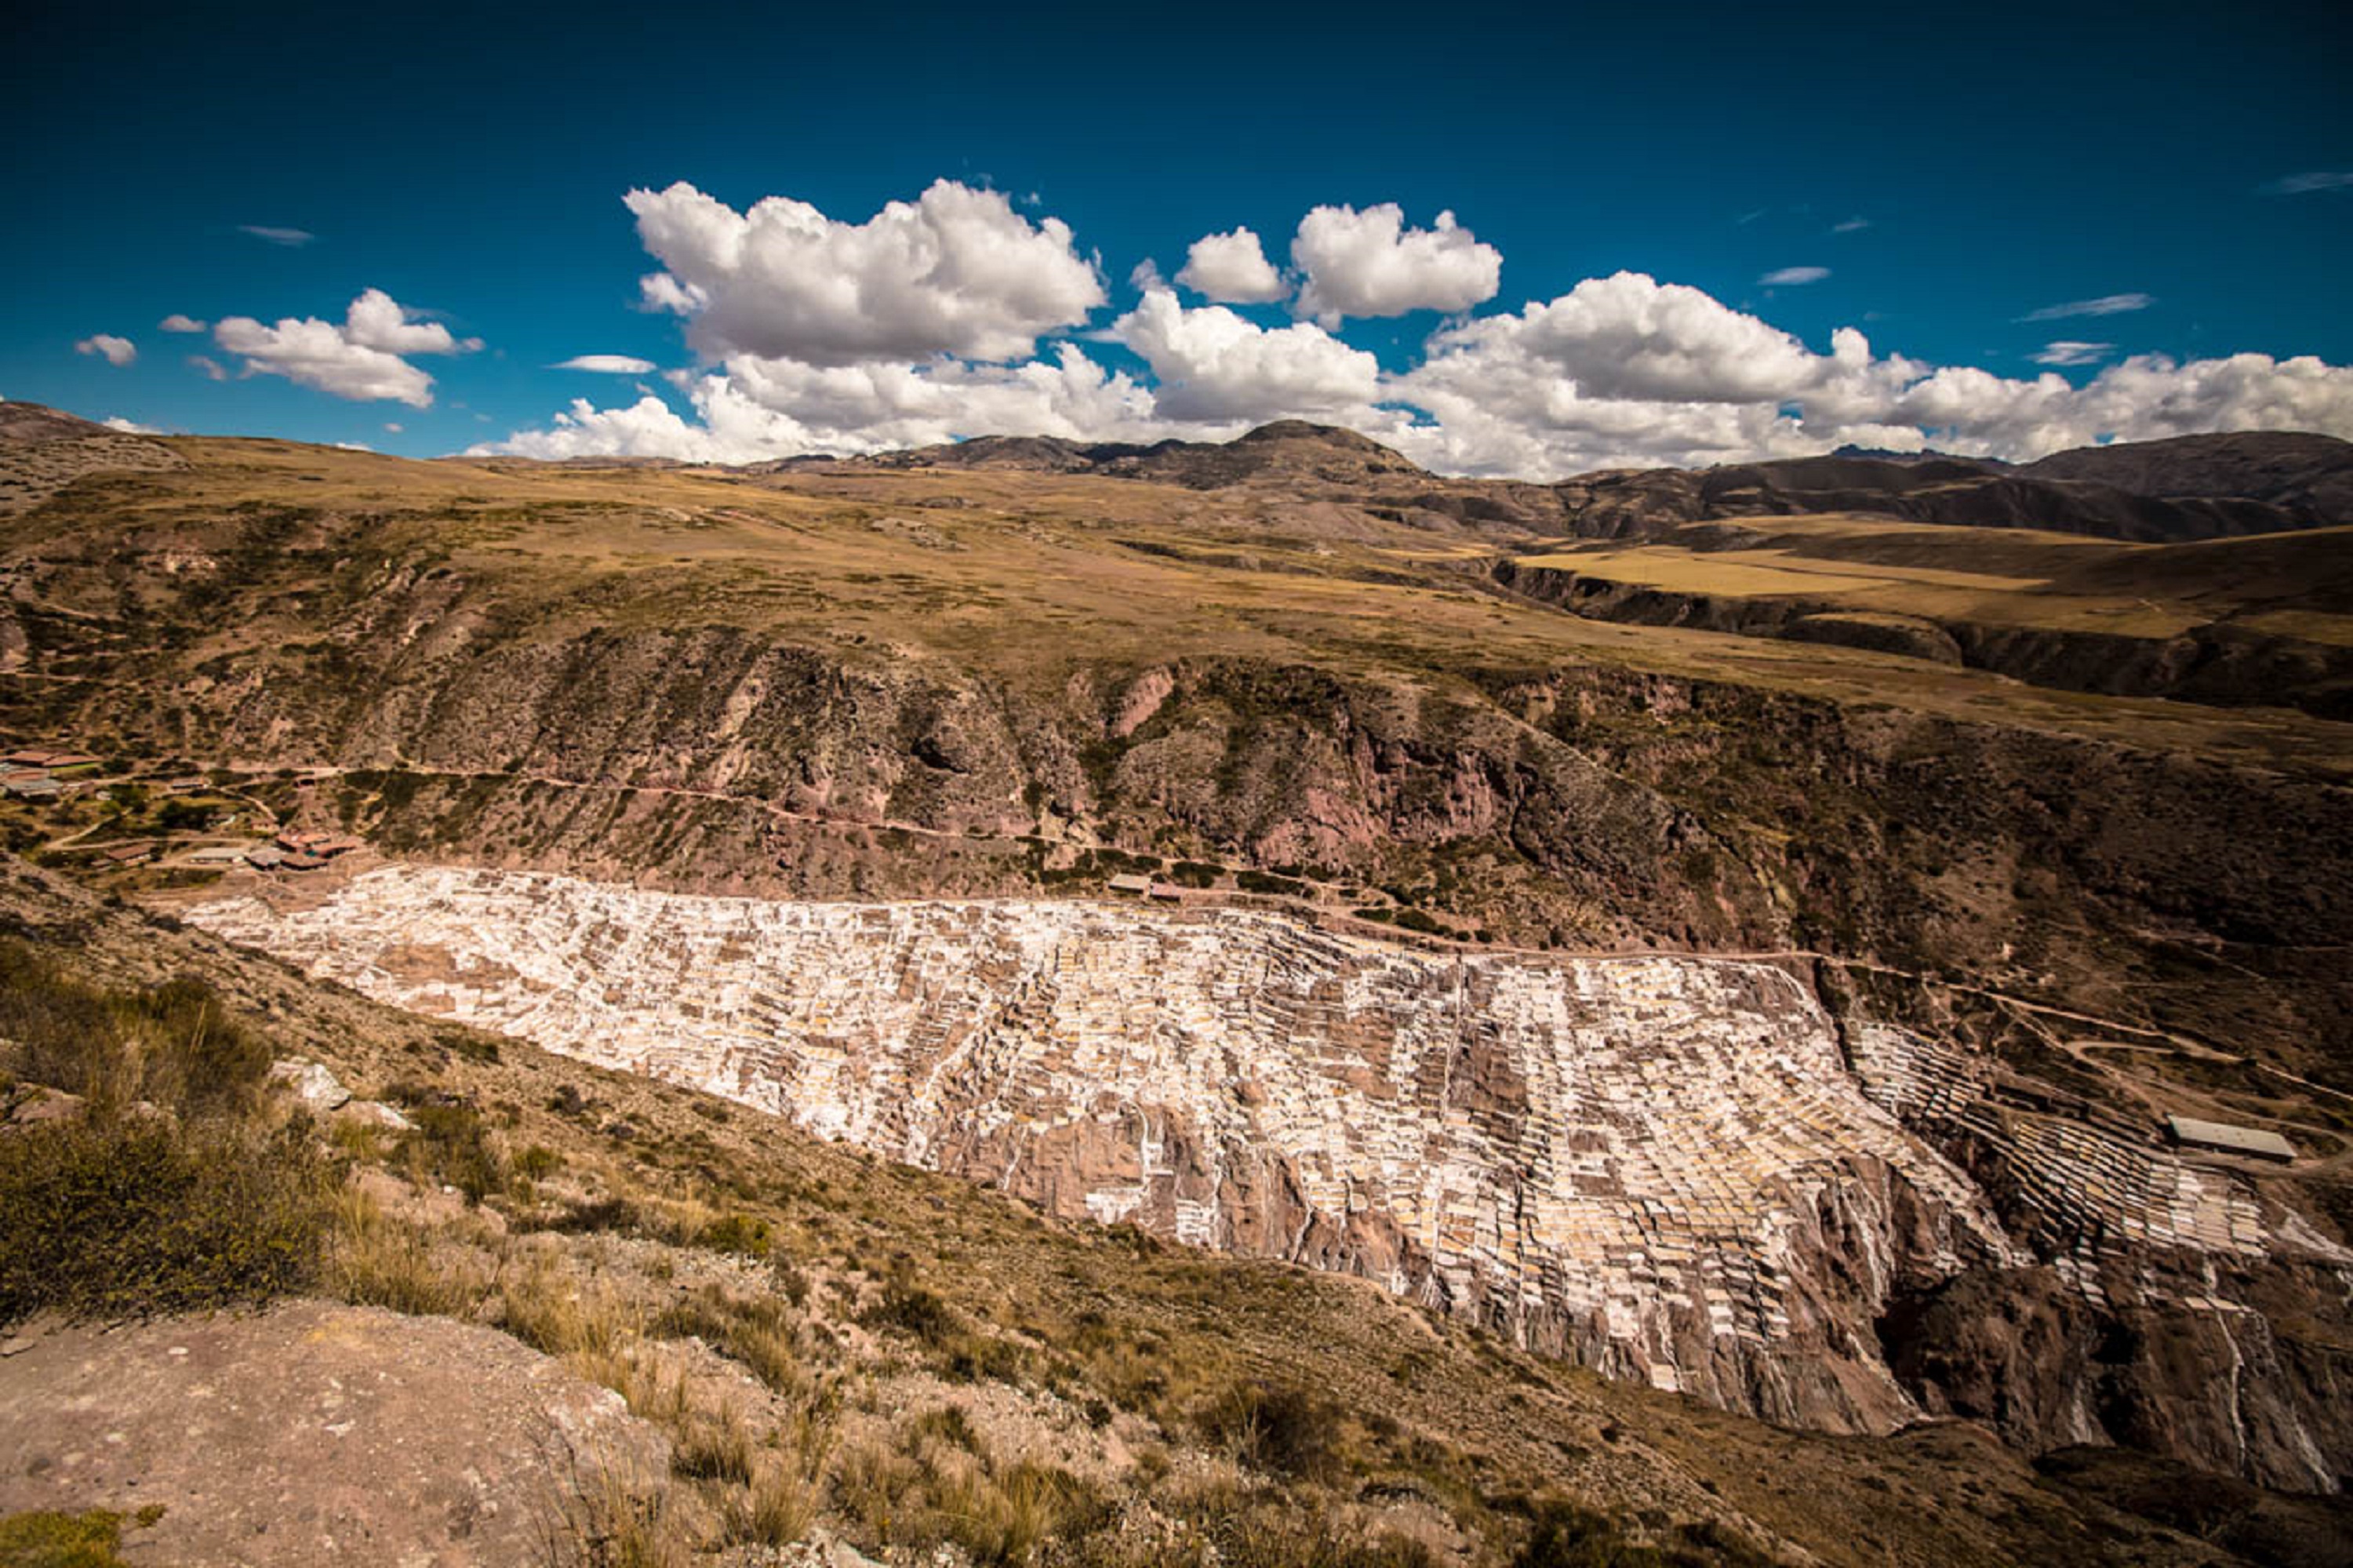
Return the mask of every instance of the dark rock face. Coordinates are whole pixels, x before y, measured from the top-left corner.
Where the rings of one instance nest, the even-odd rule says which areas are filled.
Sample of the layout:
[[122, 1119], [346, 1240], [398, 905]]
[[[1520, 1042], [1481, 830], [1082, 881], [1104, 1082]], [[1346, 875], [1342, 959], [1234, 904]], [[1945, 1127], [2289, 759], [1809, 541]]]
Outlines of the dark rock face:
[[[2141, 1299], [2097, 1303], [2048, 1267], [1958, 1275], [1923, 1295], [1901, 1300], [1879, 1326], [1893, 1371], [1930, 1411], [1983, 1421], [2017, 1446], [2040, 1453], [2084, 1443], [2111, 1443], [2220, 1468], [2290, 1490], [2341, 1491], [2347, 1488], [2353, 1429], [2343, 1400], [2353, 1361], [2347, 1349], [2279, 1339], [2269, 1319], [2252, 1310], [2185, 1310]], [[2305, 1274], [2295, 1266], [2238, 1272], [2237, 1288], [2274, 1294]], [[2342, 1276], [2324, 1270], [2303, 1278], [2300, 1293], [2316, 1305]]]
[[1955, 666], [1967, 663], [1960, 642], [1945, 628], [1923, 618], [1832, 612], [1820, 612], [1797, 616], [1778, 634], [1788, 640], [1869, 650]]

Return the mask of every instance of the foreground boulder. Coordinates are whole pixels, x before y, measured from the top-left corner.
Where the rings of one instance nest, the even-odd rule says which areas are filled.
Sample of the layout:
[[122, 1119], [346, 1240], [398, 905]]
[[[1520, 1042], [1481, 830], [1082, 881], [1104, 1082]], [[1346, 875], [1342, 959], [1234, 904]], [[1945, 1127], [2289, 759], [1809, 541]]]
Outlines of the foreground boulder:
[[123, 1330], [64, 1329], [11, 1339], [0, 1363], [0, 1513], [162, 1510], [125, 1545], [137, 1560], [184, 1565], [383, 1563], [451, 1568], [547, 1561], [586, 1529], [581, 1499], [599, 1495], [608, 1479], [629, 1490], [658, 1484], [668, 1469], [667, 1440], [628, 1414], [619, 1395], [575, 1377], [555, 1361], [492, 1330], [368, 1308], [296, 1301], [251, 1317], [164, 1320]]

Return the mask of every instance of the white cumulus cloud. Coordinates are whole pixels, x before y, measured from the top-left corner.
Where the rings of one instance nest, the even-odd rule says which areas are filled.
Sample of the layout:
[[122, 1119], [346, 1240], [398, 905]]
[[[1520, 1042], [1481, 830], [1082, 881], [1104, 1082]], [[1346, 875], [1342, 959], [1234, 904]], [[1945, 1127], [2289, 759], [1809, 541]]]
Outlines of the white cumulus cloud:
[[[687, 185], [631, 195], [642, 238], [664, 268], [644, 282], [647, 303], [680, 313], [705, 366], [663, 373], [675, 398], [649, 392], [610, 408], [580, 398], [543, 426], [473, 450], [545, 458], [628, 454], [727, 463], [826, 451], [847, 455], [995, 434], [1039, 434], [1083, 441], [1228, 439], [1253, 424], [1293, 416], [1354, 427], [1440, 471], [1556, 478], [1599, 467], [1731, 462], [1817, 454], [1844, 444], [2030, 459], [2064, 447], [2209, 430], [2299, 429], [2353, 437], [2353, 367], [2252, 354], [2184, 362], [2145, 354], [2109, 363], [2114, 344], [2057, 338], [2034, 356], [2050, 369], [2027, 377], [1881, 353], [1852, 325], [1831, 332], [1825, 350], [1699, 289], [1630, 271], [1587, 279], [1558, 297], [1442, 323], [1409, 363], [1392, 370], [1335, 334], [1338, 320], [1429, 309], [1462, 313], [1496, 292], [1501, 256], [1444, 216], [1431, 230], [1408, 230], [1399, 208], [1318, 207], [1303, 221], [1292, 254], [1303, 319], [1272, 330], [1217, 302], [1190, 307], [1147, 261], [1132, 274], [1142, 299], [1108, 325], [1084, 326], [1103, 299], [1100, 267], [1054, 219], [1029, 223], [1000, 196], [944, 182], [858, 225], [777, 197], [739, 214]], [[1239, 228], [1196, 242], [1178, 281], [1207, 294], [1271, 301], [1283, 284], [1253, 233]], [[339, 330], [319, 326], [417, 374], [400, 357], [438, 329], [383, 301]], [[2154, 303], [2147, 294], [2120, 294], [2045, 308], [2034, 320], [2119, 314]], [[619, 355], [581, 355], [565, 367], [642, 375], [650, 366]], [[1144, 362], [1140, 372], [1109, 369], [1081, 343], [1115, 344]], [[1038, 339], [1065, 327], [1080, 330], [1040, 356]], [[2100, 366], [2082, 387], [2055, 370]], [[1798, 268], [1767, 277], [1798, 282], [1821, 270]]]
[[1106, 298], [1096, 267], [1075, 252], [1069, 227], [1052, 217], [1032, 224], [1001, 194], [940, 179], [913, 202], [892, 202], [863, 224], [834, 220], [809, 204], [772, 196], [741, 214], [686, 183], [627, 195], [644, 245], [665, 267], [642, 285], [647, 304], [690, 317], [690, 343], [713, 359], [741, 354], [828, 366], [923, 359], [940, 354], [991, 362], [1021, 358], [1048, 331], [1082, 323]]
[[77, 342], [73, 346], [78, 354], [103, 357], [110, 365], [119, 367], [127, 366], [136, 361], [138, 350], [132, 341], [114, 334], [100, 333]]
[[155, 435], [163, 433], [159, 429], [140, 423], [121, 416], [111, 416], [100, 421], [104, 427], [110, 429], [124, 433], [142, 435]]
[[161, 330], [176, 334], [200, 334], [207, 330], [208, 324], [206, 321], [191, 317], [183, 313], [175, 313], [166, 316], [158, 323]]
[[656, 367], [653, 362], [632, 356], [615, 355], [593, 354], [578, 355], [554, 365], [549, 368], [622, 375], [649, 375]]
[[814, 453], [852, 454], [932, 444], [984, 434], [1038, 434], [1074, 440], [1155, 440], [1173, 432], [1155, 413], [1153, 395], [1124, 373], [1108, 373], [1074, 344], [1063, 343], [1052, 357], [1008, 366], [941, 359], [920, 365], [814, 366], [793, 360], [737, 356], [712, 373], [678, 378], [697, 416], [691, 421], [650, 392], [633, 404], [604, 408], [578, 398], [545, 429], [524, 431], [471, 449], [473, 454], [550, 458], [615, 455], [670, 457], [691, 461], [739, 462]]
[[1229, 303], [1269, 303], [1282, 299], [1289, 291], [1287, 283], [1263, 253], [1259, 235], [1245, 226], [1229, 232], [1208, 235], [1191, 244], [1185, 267], [1177, 275], [1176, 281], [1215, 302]]
[[1422, 309], [1458, 313], [1494, 296], [1499, 288], [1502, 256], [1494, 247], [1481, 242], [1449, 212], [1440, 212], [1432, 229], [1407, 229], [1401, 207], [1390, 202], [1361, 210], [1346, 206], [1319, 206], [1302, 218], [1292, 245], [1293, 262], [1304, 277], [1297, 309], [1335, 329], [1343, 318], [1392, 317]]
[[1806, 388], [1817, 376], [1820, 359], [1795, 337], [1750, 314], [1730, 309], [1700, 289], [1659, 281], [1646, 274], [1622, 271], [1607, 278], [1588, 279], [1553, 302], [1529, 303], [1518, 314], [1485, 317], [1433, 337], [1433, 360], [1475, 348], [1493, 360], [1524, 357], [1574, 384], [1581, 396], [1658, 400], [1736, 402], [1787, 399]]
[[1300, 323], [1268, 330], [1220, 305], [1187, 310], [1171, 291], [1152, 291], [1114, 325], [1121, 341], [1147, 362], [1156, 381], [1156, 406], [1160, 414], [1176, 420], [1262, 420], [1289, 416], [1323, 415], [1370, 404], [1378, 397], [1379, 367], [1374, 355], [1344, 344], [1316, 325]]
[[301, 385], [351, 400], [392, 400], [420, 408], [431, 405], [432, 376], [403, 356], [421, 354], [449, 355], [480, 349], [480, 339], [459, 340], [439, 322], [419, 319], [381, 290], [369, 289], [353, 300], [342, 324], [315, 318], [284, 318], [270, 326], [248, 317], [224, 317], [213, 329], [216, 344], [244, 360], [244, 374], [280, 375]]

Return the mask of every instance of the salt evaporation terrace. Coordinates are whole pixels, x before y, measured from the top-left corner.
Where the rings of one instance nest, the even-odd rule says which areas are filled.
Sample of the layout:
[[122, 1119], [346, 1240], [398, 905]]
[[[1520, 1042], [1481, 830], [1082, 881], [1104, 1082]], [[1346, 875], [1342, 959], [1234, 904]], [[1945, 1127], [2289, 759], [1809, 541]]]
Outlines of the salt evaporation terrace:
[[[1226, 909], [1175, 911], [1059, 901], [786, 903], [659, 893], [539, 874], [395, 864], [364, 874], [307, 906], [242, 895], [194, 907], [189, 920], [395, 1004], [499, 1031], [597, 1064], [700, 1087], [892, 1158], [988, 1180], [1065, 1215], [1133, 1221], [1183, 1241], [1361, 1272], [1435, 1305], [1474, 1312], [1609, 1371], [1740, 1406], [1822, 1419], [1823, 1391], [1776, 1392], [1771, 1364], [1829, 1356], [1873, 1388], [1831, 1398], [1831, 1425], [1879, 1425], [1904, 1404], [1872, 1348], [1841, 1329], [1876, 1311], [1904, 1276], [2022, 1260], [1975, 1184], [1896, 1118], [1968, 1074], [1928, 1044], [1882, 1027], [1857, 1043], [1858, 1080], [1818, 1001], [1769, 964], [1657, 956], [1551, 959], [1428, 952], [1332, 935], [1276, 916]], [[2261, 1252], [2263, 1228], [2225, 1180], [2147, 1151], [2107, 1150], [2088, 1202], [2165, 1245]], [[1863, 1255], [1820, 1266], [1827, 1236]]]

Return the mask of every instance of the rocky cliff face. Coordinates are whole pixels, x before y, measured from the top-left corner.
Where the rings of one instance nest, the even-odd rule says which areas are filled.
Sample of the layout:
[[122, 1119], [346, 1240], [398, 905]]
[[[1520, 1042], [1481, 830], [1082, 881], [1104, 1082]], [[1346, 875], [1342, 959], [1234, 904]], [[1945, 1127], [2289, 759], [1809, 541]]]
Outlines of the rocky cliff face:
[[[322, 899], [247, 896], [198, 906], [194, 921], [386, 1000], [740, 1099], [892, 1157], [995, 1182], [1061, 1215], [1134, 1224], [1188, 1243], [1350, 1272], [1599, 1369], [1785, 1423], [1873, 1433], [1936, 1409], [1984, 1415], [2031, 1447], [2125, 1436], [2293, 1487], [2332, 1489], [2353, 1447], [2343, 1416], [2250, 1304], [2287, 1277], [2353, 1288], [2353, 1257], [2230, 1173], [2189, 1166], [2128, 1132], [2001, 1110], [1987, 1096], [1981, 1060], [1882, 1024], [1840, 1028], [1789, 972], [1757, 963], [1654, 957], [1572, 960], [1427, 954], [1324, 934], [1276, 916], [1053, 903], [791, 904], [657, 894], [552, 876], [398, 866], [365, 873]], [[1999, 1150], [2006, 1177], [1991, 1191], [1922, 1136], [1961, 1130]], [[2198, 1335], [2241, 1348], [2228, 1388], [2186, 1383], [2174, 1370]], [[2124, 1358], [2092, 1335], [2129, 1322], [2151, 1348]]]

